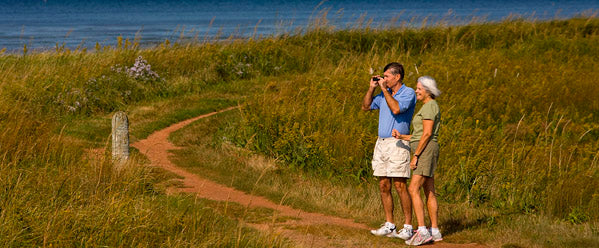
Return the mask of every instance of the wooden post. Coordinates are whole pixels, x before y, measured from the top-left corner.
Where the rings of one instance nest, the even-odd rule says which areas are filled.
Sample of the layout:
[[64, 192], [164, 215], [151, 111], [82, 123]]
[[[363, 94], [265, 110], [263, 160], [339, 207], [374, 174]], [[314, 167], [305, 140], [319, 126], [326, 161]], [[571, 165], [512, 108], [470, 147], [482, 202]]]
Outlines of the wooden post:
[[129, 127], [128, 118], [125, 112], [120, 111], [115, 113], [112, 119], [112, 157], [118, 167], [122, 166], [128, 159], [129, 155], [129, 140], [128, 125]]

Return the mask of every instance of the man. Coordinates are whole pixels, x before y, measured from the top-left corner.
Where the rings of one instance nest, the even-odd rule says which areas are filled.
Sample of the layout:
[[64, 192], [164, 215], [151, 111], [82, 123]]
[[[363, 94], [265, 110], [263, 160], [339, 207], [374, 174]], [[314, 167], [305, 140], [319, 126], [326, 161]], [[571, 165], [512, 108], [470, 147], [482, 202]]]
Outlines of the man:
[[[396, 129], [402, 134], [410, 134], [410, 124], [416, 102], [415, 91], [402, 83], [404, 76], [404, 69], [401, 64], [394, 62], [385, 66], [383, 77], [377, 76], [371, 78], [369, 88], [364, 98], [362, 109], [366, 111], [379, 109], [378, 139], [376, 143], [372, 161], [373, 175], [379, 177], [379, 187], [386, 220], [378, 230], [371, 230], [372, 234], [379, 236], [397, 237], [408, 240], [413, 234], [411, 223], [412, 212], [411, 205], [411, 199], [407, 189], [407, 180], [410, 176], [410, 149], [409, 142], [392, 137], [392, 130]], [[398, 233], [393, 222], [393, 213], [392, 182], [399, 195], [405, 219], [404, 226]], [[381, 88], [381, 93], [373, 97], [373, 94], [377, 87]]]

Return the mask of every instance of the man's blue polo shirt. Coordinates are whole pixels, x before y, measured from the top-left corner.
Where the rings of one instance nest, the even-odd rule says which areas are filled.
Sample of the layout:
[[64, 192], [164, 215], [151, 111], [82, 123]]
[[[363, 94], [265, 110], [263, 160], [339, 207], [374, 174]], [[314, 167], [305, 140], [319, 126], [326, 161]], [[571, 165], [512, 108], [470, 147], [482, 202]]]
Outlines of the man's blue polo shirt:
[[[382, 92], [374, 97], [370, 107], [371, 110], [380, 109], [379, 114], [378, 136], [381, 138], [385, 138], [392, 137], [391, 133], [394, 128], [402, 134], [410, 134], [410, 124], [414, 112], [416, 101], [415, 91], [411, 88], [404, 85], [393, 95], [394, 99], [398, 101], [400, 109], [400, 114], [395, 115], [391, 111]], [[388, 89], [391, 94], [392, 91]]]

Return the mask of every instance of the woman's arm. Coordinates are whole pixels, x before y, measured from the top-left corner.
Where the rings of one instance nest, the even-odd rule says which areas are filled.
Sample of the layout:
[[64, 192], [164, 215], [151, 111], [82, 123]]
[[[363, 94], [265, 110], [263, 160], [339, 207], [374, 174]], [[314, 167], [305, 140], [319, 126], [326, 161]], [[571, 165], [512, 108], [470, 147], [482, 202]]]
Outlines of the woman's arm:
[[423, 133], [416, 149], [413, 155], [410, 165], [411, 168], [414, 169], [417, 167], [417, 162], [419, 157], [422, 153], [426, 147], [431, 138], [434, 124], [434, 120], [430, 120], [426, 119], [422, 121], [423, 123]]
[[400, 132], [395, 129], [393, 129], [392, 132], [392, 136], [398, 139], [405, 140], [409, 141], [412, 135], [403, 135], [399, 133]]

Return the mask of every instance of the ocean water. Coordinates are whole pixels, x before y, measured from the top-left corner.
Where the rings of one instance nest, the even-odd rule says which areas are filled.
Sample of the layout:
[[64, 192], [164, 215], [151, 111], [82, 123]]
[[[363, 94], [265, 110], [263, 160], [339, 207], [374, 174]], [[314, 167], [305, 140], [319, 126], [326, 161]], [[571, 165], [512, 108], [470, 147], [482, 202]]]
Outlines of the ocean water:
[[174, 41], [181, 39], [225, 39], [231, 36], [238, 37], [258, 37], [297, 32], [325, 14], [328, 24], [340, 29], [356, 27], [368, 24], [372, 27], [407, 26], [422, 26], [426, 17], [427, 26], [442, 22], [448, 25], [459, 25], [473, 20], [500, 21], [510, 17], [520, 17], [540, 20], [569, 18], [583, 14], [588, 15], [596, 14], [599, 9], [599, 0], [588, 0], [560, 1], [538, 0], [523, 1], [509, 0], [502, 1], [472, 0], [460, 1], [452, 0], [398, 1], [382, 0], [335, 0], [323, 1], [309, 0], [305, 1], [293, 0], [285, 1], [243, 0], [201, 1], [181, 0], [177, 1], [157, 0], [21, 0], [0, 0], [0, 49], [5, 48], [9, 51], [20, 51], [26, 45], [29, 49], [44, 50], [63, 45], [70, 48], [80, 47], [94, 47], [96, 43], [103, 45], [115, 45], [118, 36], [130, 39], [138, 38], [144, 46], [152, 46], [167, 39]]

